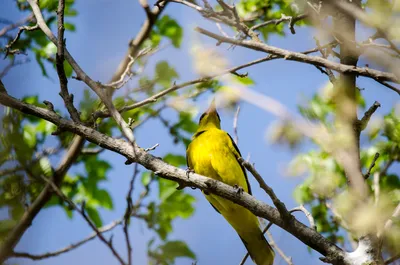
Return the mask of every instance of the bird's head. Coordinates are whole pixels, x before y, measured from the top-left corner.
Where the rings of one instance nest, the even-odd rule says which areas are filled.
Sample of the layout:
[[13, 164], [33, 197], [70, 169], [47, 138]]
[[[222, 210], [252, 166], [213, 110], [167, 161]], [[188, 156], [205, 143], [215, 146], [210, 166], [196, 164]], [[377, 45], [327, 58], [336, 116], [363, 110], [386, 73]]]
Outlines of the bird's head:
[[217, 128], [219, 129], [221, 128], [220, 123], [220, 118], [218, 113], [216, 109], [215, 100], [213, 100], [210, 105], [208, 109], [201, 115], [199, 122], [199, 127], [197, 131], [201, 131], [213, 128]]

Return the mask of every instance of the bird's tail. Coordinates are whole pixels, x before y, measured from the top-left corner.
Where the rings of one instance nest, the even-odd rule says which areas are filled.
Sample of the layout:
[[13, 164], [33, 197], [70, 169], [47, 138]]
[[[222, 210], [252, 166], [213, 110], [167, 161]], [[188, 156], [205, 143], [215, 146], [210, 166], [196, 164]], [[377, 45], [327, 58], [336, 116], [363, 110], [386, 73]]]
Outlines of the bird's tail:
[[272, 265], [274, 260], [274, 252], [272, 248], [267, 241], [258, 226], [257, 229], [253, 229], [253, 231], [248, 231], [244, 233], [238, 233], [245, 246], [250, 256], [255, 264], [260, 265]]

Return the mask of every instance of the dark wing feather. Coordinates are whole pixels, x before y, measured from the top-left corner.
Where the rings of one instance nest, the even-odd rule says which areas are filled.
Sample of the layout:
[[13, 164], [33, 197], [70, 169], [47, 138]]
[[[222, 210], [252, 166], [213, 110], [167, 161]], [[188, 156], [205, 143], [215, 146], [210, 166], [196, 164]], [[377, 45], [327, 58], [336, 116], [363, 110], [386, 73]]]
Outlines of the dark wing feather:
[[[246, 170], [243, 165], [239, 162], [239, 160], [237, 161], [242, 169], [243, 173], [245, 177], [248, 188], [248, 192], [251, 196], [252, 194], [250, 184], [248, 180], [248, 179], [247, 175]], [[233, 139], [229, 134], [228, 132], [227, 134], [229, 137], [232, 143], [232, 144], [237, 152], [240, 156], [241, 157], [242, 156], [239, 149], [238, 148]], [[235, 157], [238, 159], [240, 157]]]

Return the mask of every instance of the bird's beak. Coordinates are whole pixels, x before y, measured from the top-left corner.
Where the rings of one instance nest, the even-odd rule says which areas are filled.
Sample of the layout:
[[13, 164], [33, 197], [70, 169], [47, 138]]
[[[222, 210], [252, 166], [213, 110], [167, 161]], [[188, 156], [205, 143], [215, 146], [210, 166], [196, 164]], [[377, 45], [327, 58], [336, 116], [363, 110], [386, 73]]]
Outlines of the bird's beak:
[[215, 99], [213, 99], [209, 107], [206, 112], [206, 113], [211, 114], [209, 113], [214, 113], [216, 112], [216, 108]]

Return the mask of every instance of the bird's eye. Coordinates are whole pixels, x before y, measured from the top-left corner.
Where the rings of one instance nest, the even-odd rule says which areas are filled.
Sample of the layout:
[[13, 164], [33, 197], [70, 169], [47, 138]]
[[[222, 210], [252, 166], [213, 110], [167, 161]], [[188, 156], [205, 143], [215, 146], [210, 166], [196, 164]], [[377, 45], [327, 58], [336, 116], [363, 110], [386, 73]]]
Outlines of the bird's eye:
[[199, 121], [200, 123], [201, 121], [204, 117], [206, 114], [207, 113], [203, 113], [200, 118]]

